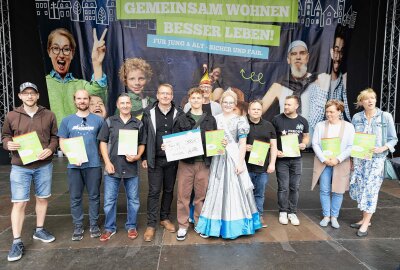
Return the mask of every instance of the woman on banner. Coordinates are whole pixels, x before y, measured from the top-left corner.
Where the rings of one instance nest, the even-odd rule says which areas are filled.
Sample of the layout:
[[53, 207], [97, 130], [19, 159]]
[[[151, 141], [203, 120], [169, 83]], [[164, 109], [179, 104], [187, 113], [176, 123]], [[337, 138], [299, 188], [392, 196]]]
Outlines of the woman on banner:
[[215, 116], [218, 129], [222, 129], [225, 131], [226, 151], [225, 155], [218, 155], [213, 157], [210, 168], [209, 184], [204, 204], [197, 224], [195, 230], [199, 233], [201, 237], [206, 238], [210, 236], [234, 239], [242, 235], [249, 235], [254, 234], [257, 229], [261, 228], [260, 218], [257, 209], [253, 193], [253, 185], [250, 178], [245, 164], [246, 144], [246, 138], [249, 131], [249, 125], [245, 117], [234, 114], [234, 108], [237, 102], [237, 95], [232, 91], [225, 91], [221, 98], [221, 104], [223, 113]]
[[74, 37], [67, 29], [62, 28], [58, 28], [49, 33], [47, 44], [47, 52], [52, 64], [52, 70], [46, 77], [46, 81], [50, 106], [56, 117], [59, 126], [63, 118], [76, 112], [73, 96], [78, 89], [85, 89], [92, 95], [97, 95], [106, 101], [107, 95], [107, 78], [103, 71], [102, 64], [105, 57], [106, 48], [105, 43], [106, 28], [99, 39], [95, 27], [93, 30], [93, 45], [91, 55], [93, 74], [90, 82], [80, 79], [75, 78], [70, 71], [71, 62], [76, 52], [76, 43]]
[[357, 158], [353, 158], [353, 164], [354, 170], [350, 182], [350, 197], [358, 202], [358, 207], [362, 212], [362, 218], [357, 222], [350, 225], [353, 228], [358, 229], [357, 236], [362, 237], [367, 236], [371, 218], [376, 209], [379, 191], [383, 180], [384, 166], [385, 161], [388, 151], [394, 152], [398, 140], [392, 115], [382, 111], [376, 107], [376, 94], [373, 89], [369, 88], [360, 92], [357, 98], [356, 108], [363, 107], [364, 110], [354, 115], [352, 121], [356, 132], [371, 134], [375, 135], [375, 147], [371, 149], [373, 155], [371, 160]]
[[322, 209], [323, 218], [320, 222], [320, 226], [325, 227], [330, 223], [332, 227], [338, 229], [340, 226], [337, 220], [343, 199], [344, 192], [349, 189], [350, 167], [350, 154], [355, 132], [352, 124], [340, 118], [344, 110], [344, 105], [342, 101], [336, 100], [329, 100], [325, 106], [326, 121], [320, 122], [316, 125], [312, 141], [312, 146], [315, 154], [313, 176], [311, 189], [313, 190], [318, 181], [320, 186], [320, 198]]
[[[127, 58], [124, 62], [120, 68], [119, 73], [120, 81], [124, 83], [127, 89], [127, 93], [131, 99], [132, 107], [131, 111], [132, 115], [141, 120], [143, 112], [143, 109], [152, 104], [157, 100], [149, 96], [145, 96], [144, 92], [144, 88], [151, 78], [153, 73], [151, 67], [145, 60], [138, 58]], [[119, 114], [118, 109], [115, 114]]]

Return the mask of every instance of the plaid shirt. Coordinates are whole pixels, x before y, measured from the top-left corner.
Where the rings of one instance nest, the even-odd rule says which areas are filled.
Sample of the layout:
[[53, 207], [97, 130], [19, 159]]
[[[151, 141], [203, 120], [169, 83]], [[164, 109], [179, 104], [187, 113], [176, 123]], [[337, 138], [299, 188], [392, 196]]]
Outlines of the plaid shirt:
[[347, 97], [347, 93], [343, 80], [343, 76], [341, 72], [337, 81], [337, 83], [333, 90], [331, 86], [328, 96], [328, 100], [332, 99], [336, 99], [342, 101], [343, 101], [345, 109], [345, 116], [347, 121], [351, 121], [351, 118], [348, 105]]

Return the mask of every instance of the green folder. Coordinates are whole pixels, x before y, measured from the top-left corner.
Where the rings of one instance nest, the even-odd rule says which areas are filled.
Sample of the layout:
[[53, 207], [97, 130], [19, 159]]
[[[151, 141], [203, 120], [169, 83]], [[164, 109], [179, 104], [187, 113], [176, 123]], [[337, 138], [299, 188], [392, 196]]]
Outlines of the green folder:
[[369, 160], [371, 160], [373, 155], [373, 150], [375, 146], [376, 137], [377, 136], [373, 134], [361, 133], [355, 133], [353, 144], [351, 152], [351, 157]]
[[118, 155], [137, 155], [138, 143], [138, 130], [133, 130], [121, 129], [119, 130], [118, 149]]
[[325, 158], [336, 158], [341, 152], [341, 142], [339, 137], [334, 137], [336, 138], [322, 138], [321, 141], [321, 147]]
[[36, 131], [28, 133], [15, 137], [13, 137], [13, 142], [20, 144], [20, 149], [19, 147], [18, 152], [24, 166], [25, 165], [31, 163], [38, 160], [39, 153], [40, 154], [43, 150], [43, 148], [36, 132]]
[[63, 140], [63, 148], [64, 152], [67, 157], [70, 164], [75, 164], [88, 162], [88, 159], [86, 150], [82, 135], [78, 137], [75, 137]]
[[207, 131], [205, 132], [206, 138], [206, 155], [209, 156], [221, 155], [225, 154], [225, 149], [223, 145], [222, 146], [222, 141], [224, 138], [225, 134], [224, 130], [215, 130], [213, 131]]
[[281, 137], [282, 150], [285, 157], [300, 157], [300, 151], [298, 138], [298, 134], [291, 134], [282, 136]]
[[270, 143], [263, 142], [258, 140], [254, 140], [250, 154], [249, 158], [248, 163], [260, 166], [264, 166], [265, 161], [269, 150], [270, 148]]

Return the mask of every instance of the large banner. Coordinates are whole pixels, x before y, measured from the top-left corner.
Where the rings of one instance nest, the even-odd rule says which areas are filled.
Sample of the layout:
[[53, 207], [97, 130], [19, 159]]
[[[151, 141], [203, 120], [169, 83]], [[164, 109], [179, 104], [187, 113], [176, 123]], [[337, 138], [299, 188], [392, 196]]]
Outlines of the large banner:
[[134, 109], [138, 112], [155, 98], [157, 86], [162, 83], [170, 83], [174, 88], [174, 102], [180, 106], [191, 86], [198, 86], [206, 66], [213, 85], [213, 99], [218, 100], [222, 92], [229, 87], [238, 93], [240, 109], [245, 109], [247, 102], [256, 99], [263, 99], [264, 116], [269, 119], [283, 110], [284, 98], [289, 94], [299, 95], [301, 102], [300, 112], [309, 120], [311, 128], [324, 117], [324, 105], [329, 98], [337, 98], [345, 102], [344, 118], [349, 119], [351, 101], [347, 101], [346, 84], [347, 79], [346, 66], [347, 60], [346, 53], [356, 21], [357, 11], [353, 9], [351, 0], [196, 0], [181, 1], [152, 0], [35, 0], [43, 51], [50, 105], [58, 120], [75, 110], [72, 100], [73, 92], [82, 87], [103, 99], [107, 99], [106, 106], [109, 115], [115, 113], [116, 97], [122, 92], [126, 91], [139, 100]]

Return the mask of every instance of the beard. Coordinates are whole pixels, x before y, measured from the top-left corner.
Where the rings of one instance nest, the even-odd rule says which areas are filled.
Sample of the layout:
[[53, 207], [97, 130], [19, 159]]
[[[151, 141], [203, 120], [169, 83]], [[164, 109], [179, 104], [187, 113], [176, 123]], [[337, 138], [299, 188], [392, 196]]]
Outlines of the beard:
[[303, 78], [307, 73], [307, 66], [308, 65], [304, 64], [299, 67], [301, 68], [297, 68], [293, 65], [290, 66], [292, 76], [296, 78]]
[[89, 110], [89, 104], [77, 104], [75, 105], [77, 109], [81, 111], [85, 111]]

